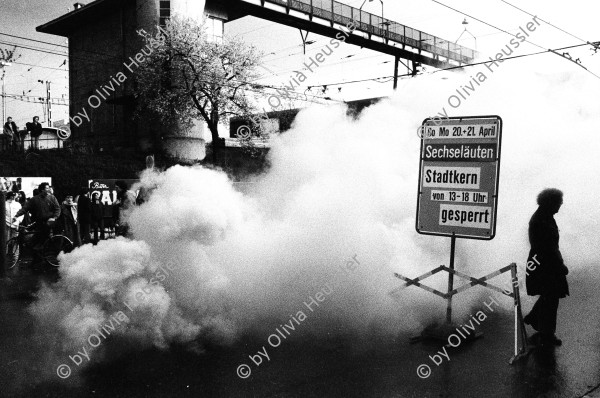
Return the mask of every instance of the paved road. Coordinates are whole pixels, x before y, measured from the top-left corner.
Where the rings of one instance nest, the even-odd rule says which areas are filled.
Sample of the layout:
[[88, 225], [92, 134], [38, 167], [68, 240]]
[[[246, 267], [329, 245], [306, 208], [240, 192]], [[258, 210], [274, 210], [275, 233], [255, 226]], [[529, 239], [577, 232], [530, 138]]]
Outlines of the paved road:
[[[264, 344], [265, 336], [246, 337], [231, 347], [207, 347], [205, 353], [199, 354], [184, 347], [172, 347], [168, 352], [155, 349], [140, 351], [119, 341], [109, 341], [104, 360], [65, 382], [57, 377], [53, 369], [43, 369], [44, 345], [52, 342], [37, 342], [32, 339], [35, 324], [26, 311], [39, 281], [53, 282], [53, 274], [28, 274], [16, 279], [11, 287], [2, 287], [0, 291], [0, 396], [7, 397], [323, 397], [515, 397], [600, 397], [600, 388], [589, 392], [600, 384], [600, 342], [597, 288], [593, 271], [572, 271], [570, 278], [572, 295], [561, 302], [558, 333], [564, 340], [563, 346], [553, 350], [536, 352], [513, 366], [507, 365], [512, 353], [512, 315], [508, 312], [494, 313], [480, 327], [485, 337], [448, 351], [450, 359], [437, 367], [427, 358], [442, 348], [439, 342], [408, 344], [408, 335], [399, 335], [395, 339], [370, 341], [367, 345], [358, 346], [355, 341], [319, 338], [297, 334], [272, 352], [270, 361], [251, 368], [253, 374], [245, 380], [236, 376], [236, 368], [243, 362], [249, 363], [248, 355]], [[431, 376], [425, 379], [417, 377], [416, 368], [423, 363], [431, 365]]]

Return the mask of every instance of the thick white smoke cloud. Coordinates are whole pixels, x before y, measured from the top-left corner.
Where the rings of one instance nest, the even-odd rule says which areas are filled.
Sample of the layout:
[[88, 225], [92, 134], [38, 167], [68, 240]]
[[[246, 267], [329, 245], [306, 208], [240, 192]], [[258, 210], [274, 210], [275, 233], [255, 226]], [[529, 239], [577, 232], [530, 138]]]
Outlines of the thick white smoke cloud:
[[[144, 346], [166, 347], [171, 342], [214, 341], [227, 344], [245, 333], [270, 333], [277, 326], [298, 319], [300, 310], [306, 315], [297, 328], [307, 334], [368, 336], [417, 330], [432, 320], [443, 318], [444, 301], [412, 286], [392, 298], [387, 293], [401, 282], [392, 275], [393, 271], [414, 277], [440, 264], [448, 264], [449, 238], [417, 235], [414, 228], [420, 140], [416, 131], [422, 120], [446, 108], [449, 116], [499, 114], [504, 120], [497, 236], [493, 241], [458, 240], [456, 268], [478, 277], [515, 261], [522, 266], [528, 250], [527, 223], [536, 206], [534, 197], [544, 187], [558, 187], [565, 191], [565, 204], [557, 217], [565, 261], [575, 271], [598, 261], [600, 255], [593, 250], [598, 207], [594, 202], [599, 191], [596, 174], [600, 109], [593, 96], [599, 83], [565, 61], [552, 59], [542, 72], [539, 59], [504, 63], [455, 110], [446, 99], [485, 67], [465, 73], [436, 74], [402, 82], [395, 97], [365, 110], [357, 121], [347, 117], [345, 107], [313, 108], [299, 113], [293, 129], [273, 140], [270, 171], [250, 182], [246, 195], [239, 192], [223, 173], [198, 167], [174, 167], [160, 174], [144, 173], [143, 184], [156, 187], [149, 201], [131, 213], [130, 221], [135, 240], [117, 239], [78, 249], [63, 258], [60, 283], [43, 288], [32, 309], [42, 330], [60, 341], [63, 353], [88, 345], [89, 335], [122, 313], [128, 317], [110, 333]], [[483, 307], [480, 287], [454, 300], [461, 315], [469, 314], [470, 306]], [[325, 299], [310, 311], [304, 304], [321, 291]], [[445, 289], [445, 276], [431, 282], [436, 288]], [[508, 276], [496, 283], [506, 286]]]

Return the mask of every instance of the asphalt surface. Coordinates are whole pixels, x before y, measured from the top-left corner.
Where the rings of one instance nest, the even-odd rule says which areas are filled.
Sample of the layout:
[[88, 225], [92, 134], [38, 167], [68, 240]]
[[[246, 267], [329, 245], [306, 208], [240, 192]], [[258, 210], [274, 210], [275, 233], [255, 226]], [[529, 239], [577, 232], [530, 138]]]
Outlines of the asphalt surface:
[[[357, 349], [355, 342], [336, 338], [325, 339], [297, 334], [272, 353], [269, 362], [251, 366], [252, 375], [245, 379], [238, 377], [236, 370], [240, 363], [249, 362], [248, 355], [264, 344], [264, 336], [247, 336], [230, 347], [207, 347], [203, 354], [188, 347], [173, 346], [168, 350], [140, 350], [110, 340], [105, 358], [67, 380], [62, 380], [44, 364], [44, 345], [52, 342], [34, 341], [35, 322], [26, 310], [41, 282], [51, 283], [57, 279], [56, 272], [34, 273], [27, 269], [12, 279], [12, 285], [1, 284], [0, 292], [0, 397], [528, 397], [600, 397], [600, 320], [595, 277], [591, 271], [572, 271], [569, 277], [572, 296], [560, 301], [558, 334], [563, 340], [563, 345], [554, 349], [538, 349], [513, 365], [508, 364], [513, 348], [512, 314], [507, 311], [497, 311], [478, 327], [484, 337], [447, 350], [448, 357], [438, 366], [428, 357], [443, 349], [443, 343], [436, 341], [409, 344], [407, 334], [385, 341], [375, 340]], [[432, 372], [424, 379], [417, 375], [417, 366], [427, 364]]]

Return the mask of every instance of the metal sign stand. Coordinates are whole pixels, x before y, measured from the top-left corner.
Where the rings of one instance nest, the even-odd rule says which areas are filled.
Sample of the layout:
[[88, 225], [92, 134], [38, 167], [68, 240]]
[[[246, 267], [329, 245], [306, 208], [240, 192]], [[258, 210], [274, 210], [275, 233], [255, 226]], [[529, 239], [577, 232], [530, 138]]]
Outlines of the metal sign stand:
[[[394, 276], [406, 282], [389, 293], [392, 294], [401, 289], [413, 285], [421, 288], [447, 300], [446, 324], [444, 329], [449, 330], [454, 330], [455, 328], [451, 326], [452, 314], [452, 297], [457, 294], [470, 288], [476, 285], [480, 285], [513, 298], [514, 308], [514, 356], [510, 359], [509, 364], [527, 355], [529, 351], [527, 344], [527, 335], [522, 314], [516, 263], [511, 264], [480, 278], [475, 278], [454, 269], [455, 237], [451, 236], [451, 247], [450, 268], [442, 265], [416, 278], [412, 279], [394, 272]], [[448, 291], [444, 293], [420, 283], [423, 280], [441, 271], [449, 272]], [[512, 293], [486, 281], [495, 277], [509, 271], [511, 272]], [[470, 281], [456, 288], [453, 288], [453, 279], [454, 275]], [[429, 337], [441, 337], [429, 335], [424, 331], [422, 335], [412, 340], [414, 342]], [[482, 335], [481, 334], [473, 336], [476, 338]]]
[[[455, 252], [456, 236], [453, 234], [451, 237], [451, 243], [450, 262], [449, 266], [450, 270], [454, 271], [454, 262]], [[447, 301], [447, 306], [446, 323], [451, 324], [452, 322], [452, 294], [447, 297], [448, 303]], [[453, 289], [453, 278], [454, 274], [451, 272], [449, 272], [448, 277], [448, 292], [451, 292]]]

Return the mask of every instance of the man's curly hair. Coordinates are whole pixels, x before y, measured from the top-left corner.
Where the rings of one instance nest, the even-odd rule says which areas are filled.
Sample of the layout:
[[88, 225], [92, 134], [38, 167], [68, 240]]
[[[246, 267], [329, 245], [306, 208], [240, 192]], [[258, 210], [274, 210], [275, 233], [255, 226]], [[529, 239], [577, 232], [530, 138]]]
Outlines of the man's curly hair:
[[557, 204], [562, 204], [563, 200], [563, 191], [553, 188], [548, 188], [543, 190], [538, 194], [537, 199], [537, 203], [539, 206], [546, 207]]

